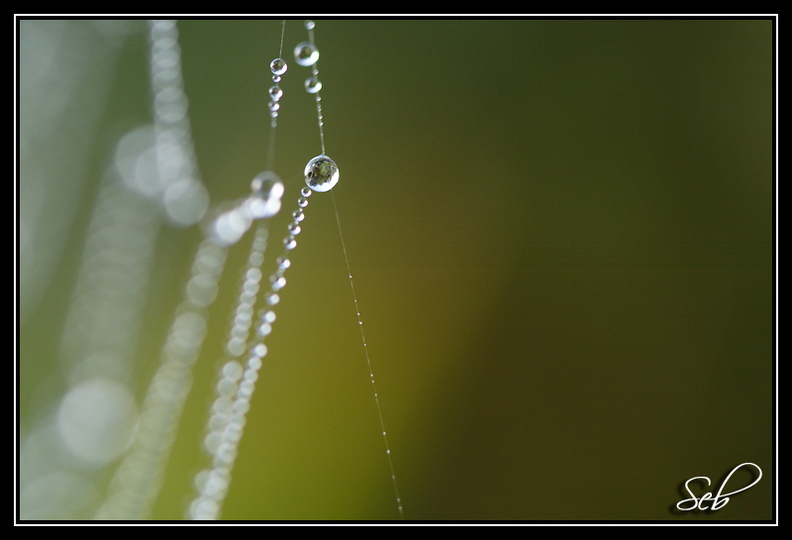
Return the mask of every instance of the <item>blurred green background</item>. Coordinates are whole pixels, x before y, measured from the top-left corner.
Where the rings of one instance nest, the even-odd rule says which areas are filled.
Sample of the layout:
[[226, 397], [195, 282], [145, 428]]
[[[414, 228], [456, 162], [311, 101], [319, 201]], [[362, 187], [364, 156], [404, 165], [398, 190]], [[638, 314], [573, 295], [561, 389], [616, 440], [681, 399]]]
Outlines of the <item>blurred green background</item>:
[[[316, 19], [326, 148], [342, 172], [334, 192], [312, 195], [252, 405], [222, 518], [244, 520], [394, 520], [398, 517], [331, 197], [338, 209], [406, 519], [422, 520], [765, 520], [774, 517], [774, 343], [773, 232], [774, 28], [772, 19]], [[115, 462], [93, 469], [66, 458], [48, 422], [74, 377], [59, 357], [88, 225], [102, 177], [121, 134], [151, 120], [145, 24], [141, 21], [20, 21], [20, 131], [19, 238], [20, 250], [19, 393], [22, 518], [89, 519]], [[280, 20], [180, 20], [185, 89], [200, 172], [213, 203], [245, 196], [251, 178], [264, 168], [269, 132], [266, 94], [280, 38]], [[192, 477], [206, 462], [199, 445], [248, 243], [245, 239], [231, 253], [153, 519], [181, 519], [193, 494]], [[130, 372], [123, 380], [140, 400], [149, 382], [200, 237], [198, 229], [163, 226], [158, 238]], [[271, 223], [271, 244], [278, 244], [297, 200], [305, 162], [320, 152], [315, 106], [301, 85], [309, 70], [296, 65], [289, 51], [307, 35], [300, 19], [285, 24], [284, 56], [287, 62], [275, 167], [286, 184], [284, 210]], [[717, 482], [743, 461], [760, 465], [764, 478], [717, 512], [675, 513], [685, 479], [705, 475]], [[747, 484], [748, 474], [735, 474], [729, 488]]]

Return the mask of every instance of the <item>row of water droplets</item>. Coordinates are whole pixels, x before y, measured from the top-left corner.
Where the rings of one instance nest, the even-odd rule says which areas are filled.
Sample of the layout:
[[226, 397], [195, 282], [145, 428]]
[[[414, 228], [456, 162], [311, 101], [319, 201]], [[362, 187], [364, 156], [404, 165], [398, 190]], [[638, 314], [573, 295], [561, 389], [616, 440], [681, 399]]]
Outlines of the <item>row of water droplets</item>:
[[[334, 161], [325, 154], [324, 123], [320, 91], [323, 85], [319, 77], [318, 62], [319, 52], [315, 45], [313, 31], [316, 25], [311, 21], [305, 21], [309, 37], [308, 41], [299, 44], [295, 49], [296, 60], [301, 65], [311, 67], [311, 74], [305, 81], [305, 90], [315, 96], [316, 107], [321, 149], [321, 154], [310, 160], [305, 169], [306, 182], [310, 189], [321, 192], [330, 191], [338, 181], [338, 169]], [[338, 210], [335, 201], [334, 195], [331, 191], [331, 196], [344, 257], [364, 353], [380, 428], [383, 439], [394, 492], [395, 502], [400, 519], [403, 519], [403, 506], [398, 485], [396, 474], [377, 389], [360, 310]]]
[[[320, 92], [322, 85], [319, 75], [318, 64], [319, 52], [315, 45], [313, 31], [315, 26], [312, 21], [306, 21], [309, 39], [295, 47], [295, 57], [300, 65], [311, 67], [311, 75], [305, 80], [305, 90], [315, 96], [318, 126], [322, 153], [309, 161], [304, 171], [307, 185], [315, 191], [325, 192], [331, 190], [338, 180], [338, 169], [334, 161], [325, 154], [324, 125]], [[351, 271], [348, 253], [346, 247], [339, 214], [332, 191], [331, 196], [344, 257], [364, 353], [380, 428], [384, 443], [399, 518], [403, 520], [403, 507], [394, 466], [393, 459], [387, 434], [367, 343], [363, 327], [362, 317]]]
[[[216, 297], [218, 283], [226, 262], [226, 248], [208, 236], [201, 243], [194, 258], [191, 276], [186, 285], [183, 299], [176, 311], [160, 356], [160, 365], [149, 386], [138, 419], [134, 436], [110, 483], [108, 494], [94, 516], [98, 519], [141, 519], [146, 517], [157, 495], [186, 397], [190, 388], [192, 366], [197, 358], [206, 333], [208, 309]], [[130, 171], [122, 176], [128, 188], [146, 197], [159, 199], [170, 221], [182, 226], [192, 225], [204, 217], [208, 204], [208, 195], [200, 179], [192, 143], [187, 100], [183, 87], [178, 29], [175, 20], [153, 20], [148, 22], [150, 53], [153, 129], [143, 128], [132, 133], [119, 143], [119, 148], [133, 147], [120, 162]]]
[[[193, 365], [197, 359], [207, 331], [209, 309], [216, 299], [229, 248], [239, 240], [255, 221], [265, 222], [280, 211], [283, 186], [276, 176], [261, 174], [252, 181], [250, 194], [242, 199], [217, 205], [202, 222], [203, 239], [194, 257], [191, 275], [185, 286], [183, 299], [177, 308], [165, 343], [161, 351], [160, 364], [150, 384], [142, 406], [135, 435], [110, 484], [108, 495], [96, 514], [97, 519], [146, 519], [159, 492], [166, 463], [175, 437], [185, 401], [191, 387]], [[177, 24], [172, 20], [149, 21], [151, 83], [153, 96], [154, 136], [153, 182], [131, 187], [156, 193], [162, 191], [166, 210], [186, 225], [197, 221], [206, 214], [207, 199], [203, 209], [196, 205], [203, 200], [189, 195], [204, 192], [196, 189], [198, 172], [192, 149], [187, 111], [187, 101], [183, 88]], [[243, 292], [256, 288], [254, 273], [262, 262], [268, 229], [264, 226], [257, 230]], [[238, 327], [233, 327], [228, 349], [244, 347], [244, 340]], [[242, 294], [243, 303], [237, 309], [236, 320], [241, 320], [256, 299]], [[168, 195], [169, 191], [181, 196]]]
[[[195, 486], [198, 492], [188, 509], [188, 517], [197, 520], [217, 520], [230, 485], [233, 469], [258, 375], [268, 351], [265, 341], [272, 331], [272, 326], [276, 319], [275, 307], [280, 301], [280, 292], [286, 285], [286, 271], [291, 266], [290, 254], [296, 247], [309, 198], [313, 191], [329, 191], [338, 182], [339, 174], [336, 164], [324, 154], [324, 147], [321, 154], [310, 160], [304, 171], [307, 186], [302, 188], [286, 235], [283, 240], [283, 253], [276, 261], [276, 269], [269, 277], [269, 288], [264, 295], [264, 305], [255, 315], [255, 332], [250, 337], [250, 330], [254, 322], [253, 312], [263, 275], [261, 271], [265, 241], [265, 226], [259, 226], [248, 261], [236, 307], [234, 319], [226, 346], [226, 359], [220, 370], [215, 389], [215, 399], [210, 410], [204, 447], [210, 458], [210, 465], [195, 476]], [[273, 169], [275, 134], [283, 92], [279, 85], [289, 66], [282, 58], [283, 34], [281, 40], [281, 54], [270, 63], [273, 85], [268, 89], [271, 132], [268, 158], [269, 168], [255, 177], [251, 183], [252, 199], [259, 206], [266, 206], [277, 197], [279, 207], [283, 185]], [[312, 38], [313, 21], [305, 24], [311, 35], [310, 41], [299, 44], [295, 49], [295, 60], [301, 66], [313, 66], [313, 75], [306, 80], [305, 89], [310, 94], [318, 94], [321, 87], [315, 65], [319, 55]], [[244, 227], [246, 216], [242, 215], [240, 221]], [[238, 206], [234, 211], [245, 213]], [[319, 100], [317, 95], [317, 107], [320, 112]]]

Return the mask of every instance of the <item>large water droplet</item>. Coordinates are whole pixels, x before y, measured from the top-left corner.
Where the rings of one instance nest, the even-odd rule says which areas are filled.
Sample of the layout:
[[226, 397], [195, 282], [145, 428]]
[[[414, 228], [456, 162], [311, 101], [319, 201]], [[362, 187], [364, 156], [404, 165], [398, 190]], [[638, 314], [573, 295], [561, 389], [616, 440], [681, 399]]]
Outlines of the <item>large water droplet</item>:
[[339, 170], [335, 162], [326, 155], [322, 154], [311, 159], [306, 166], [304, 171], [306, 183], [312, 190], [320, 192], [326, 192], [332, 189], [337, 183], [339, 179]]
[[313, 43], [307, 42], [302, 42], [296, 46], [294, 53], [296, 62], [302, 66], [312, 66], [318, 61], [319, 55], [319, 51]]

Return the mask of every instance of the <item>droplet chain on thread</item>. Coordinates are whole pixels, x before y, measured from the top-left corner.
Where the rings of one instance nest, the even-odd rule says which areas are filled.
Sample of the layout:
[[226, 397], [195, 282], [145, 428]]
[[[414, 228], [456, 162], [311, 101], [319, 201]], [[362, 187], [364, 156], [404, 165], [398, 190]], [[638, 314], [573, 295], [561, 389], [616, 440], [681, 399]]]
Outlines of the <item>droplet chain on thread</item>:
[[[121, 489], [110, 498], [102, 514], [144, 518], [157, 494], [162, 469], [169, 454], [176, 426], [190, 387], [190, 370], [198, 356], [206, 333], [207, 310], [215, 300], [228, 249], [242, 237], [254, 221], [260, 220], [249, 258], [249, 264], [237, 307], [235, 320], [226, 349], [232, 358], [241, 354], [247, 339], [250, 312], [255, 301], [267, 232], [267, 219], [277, 214], [280, 209], [283, 185], [276, 174], [268, 170], [256, 176], [251, 183], [251, 193], [209, 221], [204, 230], [205, 237], [195, 257], [192, 276], [187, 284], [185, 300], [178, 310], [169, 339], [162, 351], [162, 363], [151, 384], [137, 438], [132, 450], [116, 476]], [[213, 456], [213, 468], [201, 486], [200, 504], [194, 504], [190, 510], [195, 515], [204, 515], [223, 489], [227, 488], [230, 471], [225, 473], [231, 455], [235, 454], [237, 440], [227, 433], [236, 431], [241, 437], [241, 427], [235, 416], [227, 415], [223, 421], [216, 414], [210, 421], [215, 427], [207, 438], [207, 447]], [[230, 381], [227, 372], [218, 383], [219, 400], [232, 392], [234, 381]], [[218, 431], [222, 435], [216, 448], [211, 442], [218, 439]], [[224, 423], [222, 431], [217, 422]]]
[[335, 214], [348, 277], [352, 294], [358, 326], [360, 330], [360, 334], [367, 366], [380, 427], [383, 438], [398, 511], [400, 519], [403, 519], [403, 508], [394, 467], [392, 455], [386, 431], [374, 375], [364, 330], [363, 323], [353, 279], [350, 267], [349, 259], [345, 243], [339, 215], [334, 195], [332, 192], [331, 197]]
[[177, 309], [165, 344], [161, 353], [161, 363], [151, 382], [141, 411], [138, 429], [129, 451], [115, 473], [110, 494], [97, 515], [97, 519], [145, 519], [159, 491], [166, 462], [170, 452], [181, 412], [190, 389], [191, 372], [206, 334], [208, 309], [216, 297], [217, 285], [225, 265], [227, 250], [207, 237], [200, 246], [195, 256], [191, 276], [185, 288], [184, 299]]
[[261, 278], [261, 271], [268, 234], [267, 227], [259, 227], [256, 232], [245, 269], [232, 325], [226, 345], [227, 359], [221, 368], [215, 390], [216, 397], [211, 409], [203, 446], [211, 458], [211, 466], [198, 473], [194, 479], [198, 494], [189, 507], [189, 518], [194, 519], [217, 519], [222, 502], [230, 485], [232, 467], [245, 423], [244, 415], [256, 378], [247, 373], [239, 360], [245, 352]]
[[339, 180], [339, 171], [334, 161], [326, 156], [320, 90], [322, 89], [317, 63], [319, 58], [319, 52], [315, 44], [314, 35], [314, 21], [306, 21], [305, 26], [308, 31], [308, 41], [299, 44], [295, 49], [295, 56], [298, 64], [311, 67], [313, 74], [304, 82], [307, 93], [315, 95], [317, 114], [322, 154], [310, 160], [305, 169], [306, 184], [315, 191], [330, 191], [350, 285], [358, 324], [376, 408], [390, 471], [399, 517], [403, 520], [403, 508], [395, 472], [392, 455], [385, 426], [364, 330], [347, 251], [334, 194], [331, 190]]
[[305, 80], [305, 88], [307, 92], [315, 96], [321, 149], [321, 153], [325, 155], [325, 146], [323, 125], [324, 125], [322, 112], [320, 91], [322, 88], [322, 84], [319, 78], [318, 61], [320, 55], [314, 41], [314, 33], [315, 23], [312, 21], [306, 21], [305, 26], [308, 31], [308, 40], [297, 45], [295, 49], [295, 57], [296, 61], [299, 65], [311, 68], [312, 74]]
[[[271, 285], [266, 297], [267, 307], [256, 315], [259, 321], [255, 338], [248, 346], [250, 330], [262, 276], [261, 270], [268, 233], [267, 221], [263, 219], [256, 231], [239, 295], [233, 323], [226, 346], [227, 359], [221, 368], [215, 390], [216, 397], [210, 412], [204, 446], [211, 458], [211, 466], [196, 474], [195, 485], [199, 493], [188, 508], [190, 518], [196, 520], [217, 520], [231, 481], [231, 475], [247, 416], [262, 360], [268, 352], [263, 340], [270, 332], [276, 314], [270, 309], [278, 300], [277, 292], [286, 284], [283, 274], [290, 264], [285, 255], [277, 260], [278, 268], [270, 279]], [[279, 55], [270, 62], [273, 84], [269, 89], [270, 134], [267, 163], [268, 169], [257, 175], [251, 182], [252, 194], [240, 205], [236, 207], [233, 222], [239, 224], [235, 240], [245, 232], [251, 220], [271, 217], [279, 213], [284, 187], [278, 176], [273, 172], [276, 129], [282, 91], [278, 85], [289, 67], [281, 57], [285, 28], [285, 19], [282, 23]], [[290, 229], [295, 235], [299, 232], [297, 212]], [[243, 366], [239, 359], [245, 354], [247, 346], [247, 360]], [[297, 245], [292, 236], [292, 247], [286, 246], [287, 251]]]
[[[270, 286], [264, 297], [265, 307], [260, 308], [256, 316], [257, 324], [254, 337], [248, 342], [244, 367], [237, 359], [242, 355], [234, 338], [247, 338], [250, 320], [246, 317], [244, 323], [237, 327], [238, 332], [233, 331], [226, 350], [233, 358], [223, 365], [216, 389], [217, 397], [212, 408], [208, 434], [205, 440], [205, 447], [212, 459], [212, 466], [197, 475], [195, 481], [199, 494], [190, 505], [189, 512], [192, 520], [214, 520], [218, 518], [224, 500], [231, 482], [231, 475], [259, 372], [268, 351], [265, 341], [272, 331], [272, 325], [276, 319], [274, 308], [280, 301], [279, 293], [286, 285], [285, 272], [292, 265], [288, 254], [297, 247], [296, 237], [300, 232], [300, 224], [305, 218], [303, 210], [307, 205], [311, 192], [307, 187], [302, 189], [302, 195], [298, 201], [298, 209], [293, 212], [288, 234], [283, 241], [284, 253], [276, 260], [277, 268], [269, 278]], [[251, 268], [259, 269], [261, 261], [253, 250], [240, 297], [247, 294], [250, 299], [244, 303], [252, 308], [253, 302], [252, 296], [258, 291], [260, 272], [253, 272], [256, 279], [251, 280]]]
[[273, 85], [269, 90], [270, 99], [268, 106], [270, 113], [270, 130], [269, 143], [266, 162], [268, 170], [274, 170], [275, 146], [275, 138], [278, 114], [280, 107], [279, 101], [282, 96], [282, 91], [279, 86], [280, 81], [287, 70], [287, 64], [282, 58], [282, 52], [285, 33], [285, 19], [282, 23], [280, 43], [278, 56], [270, 62], [270, 68], [272, 75]]
[[[190, 516], [194, 519], [217, 519], [230, 482], [232, 471], [258, 374], [267, 351], [265, 341], [276, 318], [274, 308], [280, 301], [279, 293], [286, 284], [284, 275], [290, 264], [289, 254], [297, 245], [296, 237], [301, 231], [301, 223], [305, 217], [304, 210], [313, 191], [325, 192], [332, 190], [339, 180], [339, 168], [325, 153], [321, 99], [319, 93], [322, 87], [316, 65], [319, 55], [313, 39], [314, 22], [307, 20], [305, 25], [309, 32], [309, 40], [295, 47], [295, 59], [299, 65], [311, 67], [312, 75], [306, 80], [305, 88], [308, 93], [315, 95], [322, 153], [309, 161], [304, 171], [307, 187], [303, 187], [283, 244], [285, 253], [277, 259], [277, 269], [270, 277], [270, 288], [264, 297], [265, 305], [257, 314], [258, 324], [255, 336], [247, 346], [247, 361], [244, 367], [237, 359], [241, 352], [241, 340], [248, 336], [249, 313], [253, 305], [250, 296], [258, 292], [258, 281], [262, 275], [252, 265], [255, 253], [255, 244], [240, 296], [235, 322], [226, 350], [232, 358], [223, 365], [216, 390], [217, 396], [210, 420], [205, 445], [212, 458], [212, 467], [196, 475], [196, 486], [200, 493], [190, 506]], [[391, 475], [399, 516], [403, 519], [403, 510], [387, 436], [355, 291], [335, 200], [331, 193], [340, 235], [373, 393]], [[280, 56], [270, 63], [274, 84], [269, 90], [270, 101], [268, 105], [271, 117], [270, 166], [274, 157], [274, 136], [282, 92], [278, 83], [288, 67]], [[280, 207], [280, 196], [283, 190], [282, 185], [270, 168], [253, 180], [253, 203], [258, 197], [260, 208], [277, 191], [277, 211]], [[242, 216], [250, 221], [258, 216], [251, 209], [250, 197]]]
[[[110, 492], [96, 514], [97, 519], [144, 519], [157, 495], [185, 399], [190, 389], [191, 369], [198, 355], [206, 333], [207, 310], [215, 299], [217, 286], [225, 264], [226, 249], [207, 236], [200, 245], [195, 255], [191, 276], [185, 287], [184, 297], [175, 313], [166, 342], [161, 351], [161, 363], [150, 384], [140, 413], [137, 431], [128, 451], [117, 468], [110, 484]], [[183, 144], [190, 136], [186, 99], [183, 89], [179, 35], [175, 20], [151, 20], [149, 24], [149, 67], [154, 109], [154, 124], [158, 134], [156, 146], [158, 180], [165, 183], [183, 178], [195, 183], [198, 173], [191, 144]], [[189, 216], [178, 220], [184, 225], [194, 223], [202, 213], [196, 210]], [[175, 161], [184, 164], [177, 170], [167, 164]]]

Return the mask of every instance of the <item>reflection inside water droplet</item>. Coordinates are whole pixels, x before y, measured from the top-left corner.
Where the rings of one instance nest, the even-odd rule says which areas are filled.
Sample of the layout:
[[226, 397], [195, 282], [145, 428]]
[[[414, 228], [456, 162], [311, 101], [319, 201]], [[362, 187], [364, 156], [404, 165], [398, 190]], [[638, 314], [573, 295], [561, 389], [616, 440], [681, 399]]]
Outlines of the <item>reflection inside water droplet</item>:
[[294, 53], [296, 62], [302, 66], [312, 66], [318, 61], [319, 55], [319, 51], [313, 43], [307, 42], [302, 42], [296, 46]]
[[320, 192], [326, 192], [331, 190], [337, 183], [339, 179], [339, 169], [333, 160], [326, 155], [322, 154], [311, 159], [306, 166], [304, 171], [306, 183], [312, 190]]

